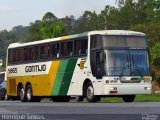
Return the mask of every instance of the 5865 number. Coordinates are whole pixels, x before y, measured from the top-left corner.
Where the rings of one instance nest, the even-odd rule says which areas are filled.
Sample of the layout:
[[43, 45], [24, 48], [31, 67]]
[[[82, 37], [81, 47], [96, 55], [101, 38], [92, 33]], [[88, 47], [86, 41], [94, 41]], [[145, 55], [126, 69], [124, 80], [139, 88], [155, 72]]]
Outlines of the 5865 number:
[[17, 68], [12, 68], [8, 69], [9, 74], [12, 73], [17, 73]]

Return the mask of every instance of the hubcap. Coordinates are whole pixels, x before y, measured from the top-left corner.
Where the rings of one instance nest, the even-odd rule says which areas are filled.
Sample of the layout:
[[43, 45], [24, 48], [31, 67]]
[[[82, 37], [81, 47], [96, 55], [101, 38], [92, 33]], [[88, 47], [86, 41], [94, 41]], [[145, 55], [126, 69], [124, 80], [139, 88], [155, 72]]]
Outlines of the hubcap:
[[29, 88], [27, 91], [27, 99], [30, 100], [31, 100], [31, 90]]
[[20, 99], [23, 100], [24, 98], [24, 93], [25, 95], [24, 90], [24, 88], [21, 88], [20, 95]]
[[91, 86], [90, 85], [87, 89], [87, 97], [90, 99], [93, 97], [94, 93], [93, 87]]

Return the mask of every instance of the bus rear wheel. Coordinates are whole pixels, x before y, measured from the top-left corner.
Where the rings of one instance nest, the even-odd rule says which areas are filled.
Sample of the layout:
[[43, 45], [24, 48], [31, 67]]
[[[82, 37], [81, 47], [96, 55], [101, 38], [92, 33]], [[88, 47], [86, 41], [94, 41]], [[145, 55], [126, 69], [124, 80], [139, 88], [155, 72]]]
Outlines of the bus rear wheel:
[[26, 96], [27, 102], [40, 102], [41, 100], [41, 98], [39, 97], [34, 97], [33, 94], [32, 86], [31, 85], [27, 85], [26, 92]]
[[125, 95], [123, 96], [122, 97], [123, 101], [126, 102], [133, 102], [135, 98], [135, 95]]
[[99, 100], [98, 96], [95, 96], [94, 93], [94, 89], [92, 83], [88, 82], [90, 83], [87, 83], [84, 89], [85, 91], [84, 90], [85, 97], [86, 97], [88, 102], [95, 102], [99, 101]]
[[19, 90], [19, 95], [21, 102], [26, 102], [26, 96], [25, 92], [24, 87], [21, 86]]
[[33, 97], [32, 86], [31, 85], [27, 85], [26, 92], [27, 103], [28, 102], [32, 102], [33, 101]]

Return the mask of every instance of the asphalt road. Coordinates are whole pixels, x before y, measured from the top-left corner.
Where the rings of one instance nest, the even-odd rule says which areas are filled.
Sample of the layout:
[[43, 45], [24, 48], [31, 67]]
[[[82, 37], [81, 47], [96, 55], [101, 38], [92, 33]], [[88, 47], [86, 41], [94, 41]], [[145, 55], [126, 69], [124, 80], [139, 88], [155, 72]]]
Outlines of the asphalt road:
[[0, 119], [7, 120], [24, 120], [22, 119], [31, 120], [36, 120], [34, 119], [43, 120], [160, 120], [160, 103], [150, 102], [143, 102], [123, 103], [77, 103], [73, 102], [67, 103], [44, 102], [36, 103], [22, 103], [19, 101], [0, 101]]

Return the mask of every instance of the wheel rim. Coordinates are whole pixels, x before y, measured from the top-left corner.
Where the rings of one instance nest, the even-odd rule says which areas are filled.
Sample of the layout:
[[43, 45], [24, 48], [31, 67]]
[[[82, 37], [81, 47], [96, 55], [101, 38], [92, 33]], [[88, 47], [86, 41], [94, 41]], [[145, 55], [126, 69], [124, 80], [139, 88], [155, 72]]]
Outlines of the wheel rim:
[[20, 93], [20, 99], [23, 100], [24, 98], [24, 93], [25, 95], [24, 88], [21, 88]]
[[30, 100], [31, 100], [32, 92], [31, 94], [31, 89], [28, 89], [27, 92], [27, 99]]
[[87, 89], [87, 98], [90, 99], [93, 97], [94, 93], [93, 87], [91, 86], [90, 85]]

